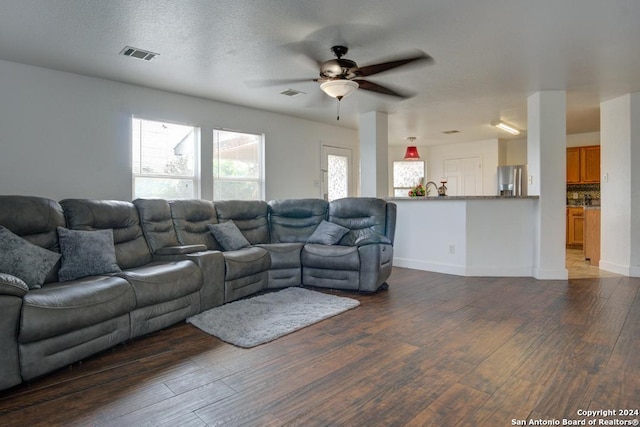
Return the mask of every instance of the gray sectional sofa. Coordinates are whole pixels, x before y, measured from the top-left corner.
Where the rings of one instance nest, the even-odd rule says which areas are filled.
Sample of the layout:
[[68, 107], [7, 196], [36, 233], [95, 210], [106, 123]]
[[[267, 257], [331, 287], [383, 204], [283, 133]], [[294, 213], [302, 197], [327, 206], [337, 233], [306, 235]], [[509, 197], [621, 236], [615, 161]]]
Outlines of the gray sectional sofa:
[[5, 389], [42, 375], [125, 341], [159, 330], [200, 312], [264, 290], [294, 286], [307, 286], [373, 292], [381, 288], [391, 273], [396, 213], [396, 205], [377, 198], [347, 198], [329, 202], [318, 199], [299, 199], [270, 201], [226, 201], [138, 199], [132, 202], [79, 199], [69, 199], [58, 202], [46, 198], [26, 196], [0, 196], [0, 342], [0, 389]]

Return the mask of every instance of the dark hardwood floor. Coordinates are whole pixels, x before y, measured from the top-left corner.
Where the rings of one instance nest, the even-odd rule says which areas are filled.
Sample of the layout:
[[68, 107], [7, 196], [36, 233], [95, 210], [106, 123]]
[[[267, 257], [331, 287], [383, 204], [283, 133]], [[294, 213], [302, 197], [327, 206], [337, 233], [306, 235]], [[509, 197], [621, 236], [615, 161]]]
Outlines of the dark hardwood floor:
[[373, 295], [352, 295], [363, 303], [357, 308], [267, 344], [250, 349], [236, 348], [183, 323], [105, 352], [33, 382], [0, 393], [0, 426], [76, 425], [225, 426], [510, 426], [531, 419], [631, 419], [640, 417], [581, 417], [577, 410], [640, 409], [640, 279], [616, 277], [541, 282], [530, 278], [468, 278], [396, 268], [389, 281], [390, 290]]

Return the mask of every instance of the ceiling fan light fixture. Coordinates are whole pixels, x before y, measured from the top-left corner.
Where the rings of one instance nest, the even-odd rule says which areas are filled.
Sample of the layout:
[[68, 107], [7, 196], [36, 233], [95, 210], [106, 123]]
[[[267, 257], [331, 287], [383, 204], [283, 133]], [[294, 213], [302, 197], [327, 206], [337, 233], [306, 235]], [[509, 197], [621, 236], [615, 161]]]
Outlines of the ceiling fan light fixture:
[[359, 86], [357, 82], [351, 80], [341, 79], [336, 80], [330, 80], [325, 82], [320, 85], [321, 89], [328, 95], [339, 100], [343, 98], [348, 96], [357, 90]]
[[520, 130], [511, 125], [507, 124], [503, 121], [500, 121], [492, 123], [492, 125], [502, 130], [512, 134], [514, 135], [518, 135], [520, 134]]

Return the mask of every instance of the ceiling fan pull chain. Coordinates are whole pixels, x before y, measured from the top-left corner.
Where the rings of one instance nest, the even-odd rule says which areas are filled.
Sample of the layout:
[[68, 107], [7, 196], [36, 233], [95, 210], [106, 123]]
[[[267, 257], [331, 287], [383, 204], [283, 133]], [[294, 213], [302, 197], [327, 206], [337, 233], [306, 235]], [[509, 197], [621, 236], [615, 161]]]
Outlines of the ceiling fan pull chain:
[[339, 121], [340, 117], [340, 102], [342, 98], [342, 96], [338, 97], [336, 97], [337, 101], [337, 121]]

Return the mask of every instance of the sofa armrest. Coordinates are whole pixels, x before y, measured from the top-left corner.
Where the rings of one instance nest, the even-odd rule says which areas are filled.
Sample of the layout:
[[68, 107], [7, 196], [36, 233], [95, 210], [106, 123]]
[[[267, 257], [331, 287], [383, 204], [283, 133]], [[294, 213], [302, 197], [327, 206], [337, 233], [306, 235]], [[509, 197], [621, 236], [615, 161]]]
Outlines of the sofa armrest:
[[371, 235], [363, 236], [355, 240], [354, 246], [358, 246], [358, 247], [371, 244], [386, 244], [391, 245], [391, 240], [387, 237], [383, 235], [377, 234], [373, 234]]
[[27, 293], [29, 289], [25, 282], [18, 278], [12, 275], [5, 273], [0, 273], [0, 295], [7, 295], [19, 297], [23, 297]]
[[225, 280], [225, 261], [222, 252], [218, 251], [209, 250], [186, 255], [186, 259], [193, 261], [200, 267], [203, 275], [203, 282], [200, 294], [200, 298], [201, 302], [200, 307], [201, 312], [224, 304]]
[[202, 244], [195, 244], [193, 245], [173, 246], [169, 246], [157, 249], [154, 253], [154, 255], [181, 255], [199, 252], [206, 251], [207, 247]]
[[22, 298], [28, 291], [27, 285], [21, 280], [15, 276], [4, 273], [0, 273], [0, 341], [2, 344], [0, 347], [0, 391], [21, 383], [22, 381], [20, 370], [18, 350], [18, 335], [22, 304]]

